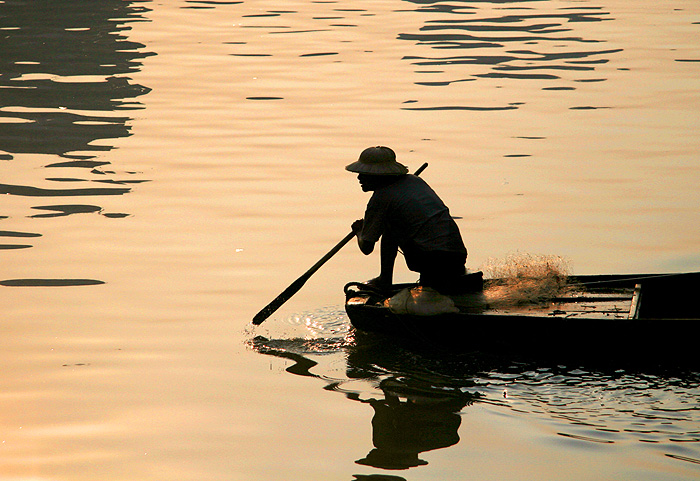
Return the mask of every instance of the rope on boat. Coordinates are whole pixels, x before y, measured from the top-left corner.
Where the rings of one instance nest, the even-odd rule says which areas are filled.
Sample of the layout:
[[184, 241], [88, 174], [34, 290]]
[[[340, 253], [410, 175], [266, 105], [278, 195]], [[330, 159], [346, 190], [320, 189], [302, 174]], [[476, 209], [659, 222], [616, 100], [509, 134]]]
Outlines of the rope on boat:
[[[380, 296], [385, 297], [390, 297], [392, 293], [389, 293], [373, 286], [360, 282], [348, 282], [344, 287], [344, 292], [347, 298], [352, 292], [352, 294], [367, 294]], [[358, 290], [351, 292], [351, 288], [355, 288]]]

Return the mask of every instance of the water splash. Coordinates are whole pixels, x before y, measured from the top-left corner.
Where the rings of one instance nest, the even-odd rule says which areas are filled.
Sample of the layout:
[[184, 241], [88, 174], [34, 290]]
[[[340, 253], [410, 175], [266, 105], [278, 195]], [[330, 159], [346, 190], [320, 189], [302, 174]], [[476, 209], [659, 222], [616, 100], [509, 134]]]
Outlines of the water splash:
[[481, 267], [487, 278], [498, 280], [485, 289], [484, 293], [489, 304], [494, 307], [500, 307], [515, 306], [546, 301], [552, 298], [563, 295], [568, 289], [566, 279], [569, 273], [568, 262], [561, 257], [553, 255], [537, 255], [521, 253], [507, 255], [504, 259], [488, 259], [485, 265]]
[[[257, 326], [254, 330], [251, 326], [250, 334], [261, 335], [271, 339], [297, 340], [301, 344], [308, 344], [309, 346], [326, 346], [320, 350], [338, 349], [344, 345], [351, 333], [351, 328], [349, 320], [344, 310], [337, 306], [328, 306], [309, 311], [294, 313], [285, 318], [270, 320], [262, 326]], [[319, 344], [320, 340], [325, 341]], [[316, 347], [311, 350], [316, 351]]]

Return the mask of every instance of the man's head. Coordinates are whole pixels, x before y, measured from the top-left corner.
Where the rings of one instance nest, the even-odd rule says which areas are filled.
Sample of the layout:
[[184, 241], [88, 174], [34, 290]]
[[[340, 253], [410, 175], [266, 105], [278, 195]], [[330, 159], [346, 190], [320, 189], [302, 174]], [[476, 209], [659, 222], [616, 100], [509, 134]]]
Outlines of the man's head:
[[408, 173], [408, 168], [396, 161], [396, 156], [393, 150], [387, 147], [381, 146], [367, 148], [363, 151], [357, 161], [346, 166], [346, 170], [360, 174], [366, 174], [376, 176], [396, 176]]
[[358, 174], [357, 177], [363, 191], [366, 192], [370, 191], [374, 191], [381, 188], [391, 184], [403, 176], [395, 175], [384, 175], [362, 174]]

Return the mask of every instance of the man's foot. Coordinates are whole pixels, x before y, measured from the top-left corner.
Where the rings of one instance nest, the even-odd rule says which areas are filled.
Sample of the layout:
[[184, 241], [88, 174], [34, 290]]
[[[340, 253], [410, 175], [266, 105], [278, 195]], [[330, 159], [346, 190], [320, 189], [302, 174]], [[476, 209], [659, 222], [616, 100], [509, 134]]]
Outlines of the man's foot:
[[369, 280], [364, 282], [364, 284], [380, 291], [385, 292], [389, 292], [392, 286], [391, 282], [387, 282], [380, 276]]

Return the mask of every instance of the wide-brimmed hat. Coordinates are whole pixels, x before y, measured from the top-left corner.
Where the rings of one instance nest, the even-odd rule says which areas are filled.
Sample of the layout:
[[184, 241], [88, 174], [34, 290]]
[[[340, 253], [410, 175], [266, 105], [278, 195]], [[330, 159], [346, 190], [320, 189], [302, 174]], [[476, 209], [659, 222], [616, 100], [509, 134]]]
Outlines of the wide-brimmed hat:
[[346, 166], [346, 170], [357, 173], [376, 175], [402, 175], [408, 173], [408, 168], [404, 165], [397, 162], [395, 153], [392, 149], [382, 146], [366, 148], [360, 155], [358, 160]]

